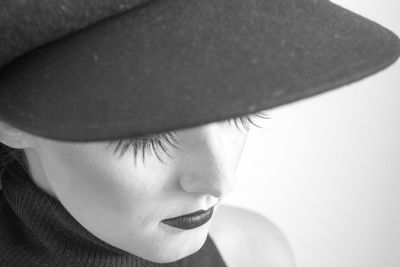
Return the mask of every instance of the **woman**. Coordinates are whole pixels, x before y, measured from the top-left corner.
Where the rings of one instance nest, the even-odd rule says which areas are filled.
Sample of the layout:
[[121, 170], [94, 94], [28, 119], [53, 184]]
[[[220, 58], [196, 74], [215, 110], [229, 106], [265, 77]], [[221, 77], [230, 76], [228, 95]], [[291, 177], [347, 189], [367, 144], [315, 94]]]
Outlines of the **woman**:
[[[399, 53], [399, 40], [394, 34], [380, 26], [327, 1], [298, 0], [252, 1], [227, 0], [215, 1], [154, 0], [150, 1], [89, 1], [82, 3], [63, 1], [42, 4], [10, 1], [1, 12], [6, 27], [1, 48], [0, 99], [0, 140], [12, 153], [23, 152], [16, 156], [19, 160], [4, 164], [0, 208], [0, 263], [6, 266], [293, 266], [293, 256], [283, 235], [269, 220], [251, 212], [221, 205], [224, 196], [233, 189], [235, 172], [246, 137], [246, 130], [255, 118], [262, 117], [261, 111], [315, 95], [362, 78], [381, 70], [395, 61]], [[21, 14], [25, 19], [17, 22], [13, 19]]]

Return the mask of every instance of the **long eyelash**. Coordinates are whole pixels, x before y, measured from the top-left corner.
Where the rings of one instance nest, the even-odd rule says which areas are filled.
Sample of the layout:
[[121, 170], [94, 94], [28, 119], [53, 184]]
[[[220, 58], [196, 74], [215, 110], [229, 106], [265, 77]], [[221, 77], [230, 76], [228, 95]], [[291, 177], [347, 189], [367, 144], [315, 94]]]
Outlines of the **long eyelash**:
[[109, 144], [116, 144], [114, 150], [114, 154], [119, 153], [120, 158], [131, 148], [133, 153], [135, 164], [138, 156], [139, 152], [141, 152], [142, 159], [144, 164], [147, 153], [154, 153], [159, 161], [163, 162], [163, 160], [159, 153], [161, 152], [169, 157], [172, 157], [168, 150], [168, 146], [172, 147], [179, 150], [178, 144], [176, 140], [176, 133], [172, 131], [172, 132], [163, 133], [154, 135], [150, 135], [136, 138], [132, 138], [121, 140], [114, 141], [110, 141]]
[[249, 131], [252, 125], [253, 126], [258, 128], [262, 128], [262, 126], [258, 125], [255, 121], [255, 119], [269, 119], [271, 118], [267, 115], [261, 112], [258, 113], [245, 115], [243, 116], [231, 119], [229, 121], [230, 124], [234, 123], [235, 127], [240, 131], [241, 131], [243, 127], [246, 131]]
[[[163, 133], [154, 135], [149, 135], [141, 137], [114, 141], [110, 141], [108, 145], [115, 144], [114, 153], [115, 154], [119, 152], [119, 157], [121, 157], [131, 148], [133, 153], [135, 163], [138, 156], [139, 152], [141, 152], [141, 156], [144, 164], [147, 153], [154, 153], [159, 161], [163, 163], [163, 160], [159, 153], [161, 152], [171, 158], [168, 148], [171, 147], [175, 149], [179, 149], [178, 143], [176, 139], [176, 134], [173, 130], [172, 132]], [[261, 113], [250, 114], [228, 120], [229, 124], [234, 124], [237, 129], [241, 131], [243, 127], [248, 132], [253, 125], [258, 128], [263, 128], [254, 121], [256, 119], [270, 119], [268, 116], [260, 112]]]

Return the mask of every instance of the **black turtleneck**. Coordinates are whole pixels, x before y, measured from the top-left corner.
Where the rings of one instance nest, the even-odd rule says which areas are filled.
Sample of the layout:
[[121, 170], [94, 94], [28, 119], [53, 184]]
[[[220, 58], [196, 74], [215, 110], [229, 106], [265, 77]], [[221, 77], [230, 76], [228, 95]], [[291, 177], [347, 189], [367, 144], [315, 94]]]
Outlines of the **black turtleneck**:
[[99, 239], [89, 232], [72, 217], [59, 201], [46, 193], [35, 185], [27, 174], [16, 163], [8, 165], [1, 175], [2, 193], [0, 190], [0, 266], [121, 266], [150, 267], [154, 266], [193, 267], [227, 267], [209, 235], [205, 243], [200, 250], [193, 254], [180, 260], [166, 264], [154, 263], [114, 247]]

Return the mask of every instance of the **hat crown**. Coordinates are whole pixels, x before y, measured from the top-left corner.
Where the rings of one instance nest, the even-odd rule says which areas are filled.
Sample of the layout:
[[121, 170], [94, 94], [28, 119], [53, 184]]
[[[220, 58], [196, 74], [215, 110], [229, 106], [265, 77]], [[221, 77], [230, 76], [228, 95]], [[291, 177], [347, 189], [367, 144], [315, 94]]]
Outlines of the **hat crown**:
[[83, 1], [79, 0], [43, 0], [39, 1], [19, 0], [4, 0], [0, 6], [0, 68], [24, 53], [68, 34], [84, 28], [105, 18], [128, 10], [146, 3], [151, 0], [87, 0]]

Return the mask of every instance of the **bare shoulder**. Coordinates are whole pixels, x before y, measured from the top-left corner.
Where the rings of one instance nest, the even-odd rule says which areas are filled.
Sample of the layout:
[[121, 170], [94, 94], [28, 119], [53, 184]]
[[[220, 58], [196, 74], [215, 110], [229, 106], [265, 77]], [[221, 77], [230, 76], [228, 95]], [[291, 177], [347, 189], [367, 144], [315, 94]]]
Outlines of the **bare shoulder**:
[[221, 205], [215, 214], [210, 230], [210, 235], [216, 244], [222, 256], [229, 267], [242, 267], [247, 266], [262, 267], [266, 266], [275, 267], [291, 267], [295, 266], [291, 249], [286, 238], [275, 224], [263, 216], [255, 212], [233, 206]]

